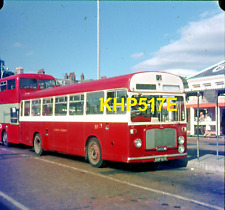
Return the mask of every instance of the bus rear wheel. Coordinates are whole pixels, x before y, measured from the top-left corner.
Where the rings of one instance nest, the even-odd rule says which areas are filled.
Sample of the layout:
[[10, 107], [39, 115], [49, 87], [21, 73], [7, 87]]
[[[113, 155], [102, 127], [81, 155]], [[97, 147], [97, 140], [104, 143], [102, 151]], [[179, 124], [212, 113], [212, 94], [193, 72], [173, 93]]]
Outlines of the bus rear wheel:
[[99, 168], [103, 166], [102, 153], [100, 144], [97, 138], [93, 138], [89, 141], [87, 149], [89, 151], [87, 151], [89, 163], [94, 167]]
[[42, 143], [40, 134], [39, 133], [35, 135], [33, 145], [34, 150], [37, 156], [41, 156], [42, 155], [44, 151], [42, 147]]
[[7, 132], [5, 131], [3, 131], [2, 140], [3, 145], [7, 147], [11, 146], [10, 145], [10, 143], [8, 141]]

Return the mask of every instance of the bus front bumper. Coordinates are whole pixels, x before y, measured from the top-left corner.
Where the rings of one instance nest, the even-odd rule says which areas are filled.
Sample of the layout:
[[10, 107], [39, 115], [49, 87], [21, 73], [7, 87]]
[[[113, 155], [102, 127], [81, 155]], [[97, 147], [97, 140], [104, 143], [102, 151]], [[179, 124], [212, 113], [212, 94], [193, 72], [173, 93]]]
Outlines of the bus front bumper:
[[184, 154], [174, 154], [160, 155], [150, 156], [134, 157], [128, 157], [127, 159], [127, 163], [148, 162], [159, 162], [171, 160], [176, 159], [187, 158], [187, 153], [182, 153]]

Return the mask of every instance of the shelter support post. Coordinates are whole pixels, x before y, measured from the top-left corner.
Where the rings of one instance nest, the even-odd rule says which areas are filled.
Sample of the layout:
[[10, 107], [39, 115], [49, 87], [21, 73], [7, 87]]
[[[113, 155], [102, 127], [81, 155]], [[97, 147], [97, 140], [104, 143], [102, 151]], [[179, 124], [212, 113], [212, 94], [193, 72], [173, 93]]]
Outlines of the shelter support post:
[[197, 157], [199, 161], [199, 98], [200, 94], [201, 93], [197, 92]]

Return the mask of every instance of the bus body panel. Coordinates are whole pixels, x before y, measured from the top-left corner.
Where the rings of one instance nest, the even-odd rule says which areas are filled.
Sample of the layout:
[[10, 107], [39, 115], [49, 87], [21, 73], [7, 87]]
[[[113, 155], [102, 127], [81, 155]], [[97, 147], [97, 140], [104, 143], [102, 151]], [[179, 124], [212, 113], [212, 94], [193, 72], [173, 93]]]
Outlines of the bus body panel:
[[18, 90], [16, 89], [11, 89], [13, 90], [1, 91], [0, 93], [1, 97], [0, 95], [0, 104], [5, 104], [18, 103], [19, 101], [19, 97]]
[[104, 123], [103, 129], [105, 130], [105, 139], [106, 144], [105, 147], [105, 156], [107, 160], [122, 162], [126, 162], [127, 156], [129, 149], [129, 140], [128, 127], [128, 123], [114, 123], [106, 122], [108, 123]]
[[[102, 153], [102, 157], [106, 160], [125, 162], [127, 162], [128, 146], [129, 146], [128, 123], [120, 123], [90, 122], [37, 122], [21, 122], [21, 127], [24, 127], [21, 131], [21, 143], [31, 146], [33, 146], [33, 138], [36, 133], [40, 133], [42, 140], [42, 145], [43, 149], [52, 150], [81, 156], [85, 156], [85, 151], [86, 141], [92, 137], [97, 137], [103, 149]], [[106, 132], [106, 128], [109, 128]]]
[[[179, 154], [177, 149], [179, 136], [183, 136], [186, 140], [186, 132], [181, 130], [187, 127], [185, 124], [176, 125], [178, 124], [148, 125], [134, 125], [130, 126], [126, 123], [85, 122], [68, 122], [64, 123], [58, 122], [41, 122], [41, 129], [38, 129], [40, 122], [22, 122], [23, 132], [22, 139], [26, 139], [22, 143], [32, 146], [33, 144], [32, 140], [35, 133], [39, 133], [41, 135], [43, 148], [49, 150], [53, 150], [74, 155], [85, 156], [85, 151], [86, 141], [92, 137], [96, 137], [99, 141], [102, 149], [102, 158], [105, 160], [131, 163], [140, 162], [154, 162], [156, 156], [168, 156], [168, 160], [186, 158], [187, 156], [187, 151], [185, 150], [184, 154]], [[161, 130], [170, 128], [176, 131], [176, 147], [168, 147], [166, 145], [162, 145], [162, 147], [167, 147], [167, 150], [158, 152], [156, 148], [150, 149], [146, 149], [146, 130], [157, 129]], [[135, 148], [134, 142], [137, 137], [141, 139], [143, 144], [141, 148]], [[129, 133], [129, 129], [136, 129], [137, 133], [133, 135]], [[185, 140], [184, 147], [188, 146]]]
[[10, 124], [8, 125], [7, 126], [6, 130], [7, 134], [8, 142], [16, 144], [17, 144], [21, 143], [19, 141], [19, 126], [17, 125]]
[[87, 138], [86, 136], [85, 138], [85, 125], [84, 123], [76, 122], [69, 122], [68, 125], [68, 135], [69, 133], [68, 140], [68, 153], [73, 154], [75, 154], [81, 156], [85, 156], [85, 149], [84, 151], [85, 146], [85, 142]]

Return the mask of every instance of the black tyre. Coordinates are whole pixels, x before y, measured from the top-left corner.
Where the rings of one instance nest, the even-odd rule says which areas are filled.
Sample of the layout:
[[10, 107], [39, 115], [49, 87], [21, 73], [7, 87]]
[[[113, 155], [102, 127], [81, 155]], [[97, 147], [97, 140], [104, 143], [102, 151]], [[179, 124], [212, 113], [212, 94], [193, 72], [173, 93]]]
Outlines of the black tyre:
[[5, 131], [3, 131], [2, 138], [2, 142], [4, 146], [9, 147], [10, 145], [10, 143], [8, 141], [7, 132]]
[[44, 151], [42, 147], [42, 143], [40, 134], [39, 133], [35, 135], [33, 145], [34, 150], [37, 156], [41, 156], [42, 155]]
[[90, 164], [94, 167], [99, 168], [103, 166], [102, 153], [100, 144], [97, 138], [93, 138], [89, 141], [88, 145], [87, 150], [88, 159]]

